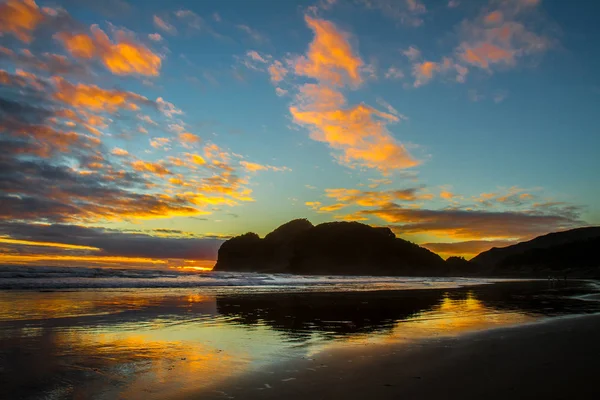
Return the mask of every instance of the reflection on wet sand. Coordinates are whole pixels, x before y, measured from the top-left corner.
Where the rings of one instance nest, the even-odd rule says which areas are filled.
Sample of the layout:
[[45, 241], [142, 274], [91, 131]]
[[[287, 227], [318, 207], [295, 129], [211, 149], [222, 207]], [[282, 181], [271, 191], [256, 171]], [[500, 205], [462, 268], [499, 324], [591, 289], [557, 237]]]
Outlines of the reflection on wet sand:
[[333, 347], [402, 342], [449, 335], [530, 321], [545, 315], [596, 311], [597, 303], [565, 298], [561, 295], [585, 292], [581, 286], [550, 290], [542, 284], [515, 283], [450, 290], [420, 290], [395, 292], [309, 293], [289, 293], [214, 295], [191, 290], [88, 291], [43, 293], [37, 292], [0, 292], [0, 364], [0, 398], [159, 398], [201, 389], [222, 380], [280, 361], [308, 355]]

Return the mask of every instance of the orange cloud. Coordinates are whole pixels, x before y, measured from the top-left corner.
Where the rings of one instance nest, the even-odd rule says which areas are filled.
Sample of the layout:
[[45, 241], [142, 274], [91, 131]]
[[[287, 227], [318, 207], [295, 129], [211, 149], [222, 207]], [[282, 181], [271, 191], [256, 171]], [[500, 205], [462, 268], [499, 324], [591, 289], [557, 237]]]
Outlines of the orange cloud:
[[122, 157], [130, 155], [128, 151], [121, 148], [114, 148], [111, 152], [111, 154], [118, 156], [122, 156]]
[[276, 171], [290, 171], [290, 169], [286, 167], [277, 167], [268, 165], [264, 165], [252, 162], [242, 161], [240, 161], [240, 165], [250, 172], [263, 171], [269, 170]]
[[484, 17], [484, 21], [488, 24], [497, 24], [503, 21], [503, 16], [502, 12], [498, 11], [493, 11], [488, 14]]
[[438, 71], [439, 67], [437, 63], [429, 61], [424, 61], [426, 62], [418, 63], [413, 65], [413, 75], [416, 79], [414, 85], [416, 87], [420, 86], [426, 83], [432, 79], [434, 72]]
[[76, 108], [87, 108], [96, 111], [114, 112], [120, 108], [135, 110], [139, 108], [137, 104], [150, 102], [144, 97], [134, 93], [115, 89], [111, 90], [103, 89], [95, 85], [88, 85], [81, 83], [73, 84], [61, 77], [53, 77], [52, 80], [56, 87], [56, 92], [53, 94], [56, 99]]
[[295, 74], [311, 77], [323, 82], [341, 86], [347, 81], [355, 85], [361, 84], [362, 80], [360, 73], [360, 69], [363, 65], [363, 61], [353, 50], [348, 40], [348, 34], [338, 30], [334, 24], [328, 21], [312, 18], [309, 16], [305, 16], [305, 20], [308, 26], [313, 30], [315, 37], [313, 41], [310, 45], [306, 56], [299, 57], [296, 61], [295, 66]]
[[527, 12], [537, 5], [538, 1], [518, 0], [499, 3], [494, 11], [485, 10], [479, 17], [472, 21], [468, 21], [463, 24], [464, 39], [457, 51], [460, 59], [469, 64], [488, 70], [492, 65], [501, 64], [510, 66], [515, 64], [518, 58], [537, 53], [542, 53], [550, 47], [550, 41], [547, 37], [541, 36], [527, 29], [520, 20], [526, 16]]
[[117, 75], [138, 75], [157, 76], [161, 67], [161, 58], [143, 45], [138, 43], [125, 32], [120, 30], [116, 32], [116, 43], [113, 43], [105, 33], [96, 25], [91, 25], [91, 35], [83, 33], [60, 32], [56, 36], [70, 54], [77, 58], [90, 59], [96, 58], [100, 60], [108, 70]]
[[455, 81], [462, 83], [465, 82], [468, 69], [465, 67], [456, 63], [450, 57], [444, 57], [441, 62], [426, 61], [413, 64], [413, 70], [412, 74], [415, 79], [413, 86], [418, 87], [427, 83], [437, 74], [448, 74], [452, 72], [456, 73]]
[[186, 153], [186, 155], [191, 163], [198, 165], [204, 165], [206, 164], [206, 160], [201, 156], [197, 154], [194, 154]]
[[484, 42], [484, 43], [479, 44], [472, 47], [466, 47], [461, 55], [462, 59], [468, 63], [477, 65], [483, 68], [488, 68], [491, 63], [496, 63], [503, 62], [507, 64], [511, 64], [514, 63], [514, 55], [512, 51], [499, 47], [491, 43]]
[[440, 193], [440, 198], [447, 200], [451, 200], [456, 196], [454, 193], [444, 190], [443, 189]]
[[473, 240], [487, 239], [491, 240], [502, 239], [521, 240], [528, 239], [548, 232], [581, 226], [582, 222], [577, 219], [577, 215], [563, 215], [555, 213], [534, 213], [527, 211], [516, 211], [496, 212], [472, 210], [445, 209], [439, 210], [415, 209], [406, 208], [395, 204], [388, 204], [376, 209], [358, 211], [358, 215], [366, 217], [375, 216], [388, 223], [395, 224], [394, 229], [405, 234], [420, 234], [427, 233], [454, 239]]
[[32, 41], [32, 33], [43, 20], [44, 17], [34, 0], [9, 0], [0, 5], [0, 33], [10, 33], [22, 41], [28, 43]]
[[198, 143], [202, 140], [196, 135], [191, 133], [185, 132], [178, 134], [178, 136], [179, 140], [183, 143], [188, 144], [193, 144]]
[[160, 137], [158, 138], [154, 138], [150, 140], [150, 146], [156, 149], [165, 149], [168, 145], [170, 143], [170, 139], [168, 138]]
[[[379, 169], [384, 172], [416, 166], [418, 162], [412, 158], [406, 149], [392, 137], [385, 127], [386, 123], [396, 122], [400, 119], [392, 114], [384, 113], [364, 104], [360, 104], [350, 108], [311, 111], [310, 104], [306, 110], [295, 106], [290, 107], [290, 111], [296, 123], [314, 127], [310, 137], [317, 141], [328, 143], [331, 147], [342, 151], [341, 155], [336, 157], [341, 163], [352, 166], [356, 165]], [[324, 108], [322, 103], [317, 104], [317, 108]]]
[[153, 19], [154, 25], [158, 28], [172, 35], [178, 34], [177, 33], [177, 29], [171, 24], [154, 14]]
[[161, 164], [157, 163], [149, 162], [141, 160], [137, 160], [131, 163], [134, 170], [141, 172], [148, 172], [153, 173], [159, 176], [169, 175], [172, 173], [168, 169]]
[[313, 210], [317, 210], [320, 208], [321, 204], [321, 202], [317, 201], [308, 201], [310, 202], [305, 202], [305, 205], [313, 209]]
[[498, 205], [505, 205], [515, 206], [530, 205], [535, 200], [535, 196], [526, 192], [528, 190], [514, 186], [510, 188], [502, 190], [501, 192], [483, 193], [473, 199], [485, 207], [492, 207]]
[[463, 256], [468, 259], [484, 251], [486, 251], [494, 247], [505, 247], [516, 243], [515, 241], [507, 240], [473, 240], [469, 241], [444, 243], [427, 243], [421, 244], [421, 246], [439, 254], [446, 258], [450, 256]]
[[63, 243], [40, 241], [35, 241], [15, 239], [3, 237], [0, 237], [0, 243], [19, 245], [29, 246], [50, 247], [65, 249], [70, 250], [83, 250], [100, 251], [100, 248], [96, 247], [89, 246], [68, 244]]
[[404, 78], [404, 73], [399, 69], [395, 67], [391, 66], [391, 68], [390, 66], [384, 75], [386, 79], [400, 79]]
[[321, 207], [319, 209], [320, 212], [331, 212], [336, 211], [349, 205], [346, 204], [338, 203], [339, 204], [334, 204]]
[[276, 60], [274, 63], [269, 66], [268, 71], [270, 75], [271, 79], [271, 81], [275, 83], [280, 81], [283, 80], [288, 71], [283, 65], [281, 62]]
[[420, 189], [416, 188], [403, 189], [399, 190], [379, 191], [363, 191], [356, 189], [335, 188], [337, 189], [325, 189], [326, 196], [334, 199], [339, 202], [365, 207], [382, 206], [397, 201], [413, 201], [431, 199], [431, 194], [419, 193]]

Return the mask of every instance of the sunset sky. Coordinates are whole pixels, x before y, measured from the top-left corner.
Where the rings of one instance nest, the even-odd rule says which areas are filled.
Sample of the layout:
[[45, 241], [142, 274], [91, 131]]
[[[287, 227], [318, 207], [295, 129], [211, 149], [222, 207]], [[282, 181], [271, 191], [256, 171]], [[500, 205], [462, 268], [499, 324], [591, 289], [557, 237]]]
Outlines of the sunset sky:
[[600, 31], [597, 27], [600, 2], [549, 0], [355, 0], [265, 1], [0, 0], [0, 264], [127, 266], [212, 266], [223, 238], [251, 231], [263, 235], [292, 218], [308, 218], [313, 224], [335, 220], [358, 221], [392, 228], [397, 235], [442, 254], [471, 256], [495, 246], [503, 246], [550, 232], [600, 223], [600, 134], [597, 114], [600, 109]]

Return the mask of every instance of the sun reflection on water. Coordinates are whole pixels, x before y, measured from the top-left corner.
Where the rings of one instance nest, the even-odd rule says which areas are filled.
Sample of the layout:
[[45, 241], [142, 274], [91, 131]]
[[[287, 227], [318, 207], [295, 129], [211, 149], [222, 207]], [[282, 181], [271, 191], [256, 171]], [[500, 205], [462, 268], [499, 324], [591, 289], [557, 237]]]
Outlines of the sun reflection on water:
[[480, 290], [432, 290], [392, 295], [388, 292], [319, 294], [313, 293], [247, 295], [216, 295], [188, 289], [154, 290], [110, 291], [86, 290], [71, 292], [0, 292], [0, 376], [11, 392], [23, 397], [36, 397], [59, 393], [63, 397], [88, 397], [91, 392], [98, 398], [151, 399], [201, 389], [246, 372], [268, 367], [279, 361], [309, 356], [324, 351], [347, 347], [387, 344], [399, 344], [532, 321], [540, 316], [530, 309], [502, 303], [506, 298]]

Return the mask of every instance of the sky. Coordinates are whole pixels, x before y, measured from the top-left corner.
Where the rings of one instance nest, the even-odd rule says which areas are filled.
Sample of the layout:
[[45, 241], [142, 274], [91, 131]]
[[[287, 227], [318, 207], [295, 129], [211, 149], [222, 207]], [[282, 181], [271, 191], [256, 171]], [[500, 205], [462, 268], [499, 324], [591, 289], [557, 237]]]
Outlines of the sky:
[[492, 247], [505, 246], [550, 232], [600, 223], [600, 156], [600, 134], [596, 117], [600, 102], [600, 32], [596, 20], [600, 7], [597, 1], [523, 0], [363, 0], [257, 1], [9, 0], [0, 4], [0, 264], [211, 268], [223, 239], [250, 231], [263, 235], [293, 218], [307, 218], [314, 224], [330, 221], [357, 221], [390, 228], [399, 236], [445, 256], [473, 256]]

